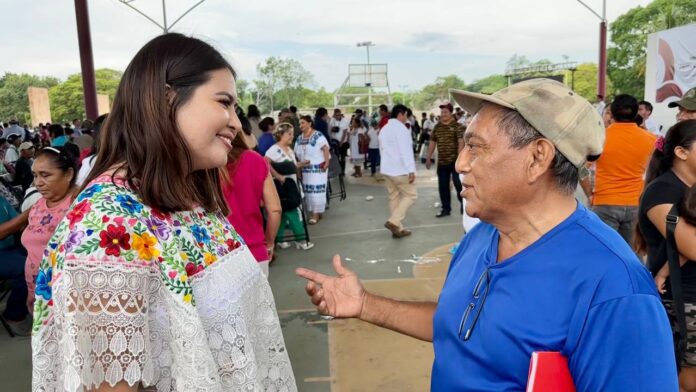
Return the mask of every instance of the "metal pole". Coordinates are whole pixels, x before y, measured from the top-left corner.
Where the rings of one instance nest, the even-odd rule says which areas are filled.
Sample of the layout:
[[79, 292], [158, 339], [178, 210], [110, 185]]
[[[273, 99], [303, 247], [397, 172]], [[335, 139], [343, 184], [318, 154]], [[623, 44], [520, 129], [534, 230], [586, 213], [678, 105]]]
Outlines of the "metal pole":
[[165, 34], [168, 33], [168, 29], [166, 11], [166, 0], [162, 0], [163, 12], [163, 23], [164, 27], [163, 29]]
[[597, 94], [601, 96], [604, 100], [606, 97], [606, 84], [607, 62], [607, 30], [606, 21], [602, 21], [600, 24], [600, 33], [598, 75], [598, 79]]
[[372, 96], [371, 75], [370, 54], [369, 47], [370, 49], [371, 44], [369, 43], [364, 47], [366, 47], [367, 53], [367, 60], [368, 84], [369, 82], [368, 91], [368, 110], [371, 117], [373, 108], [372, 107]]
[[81, 68], [81, 72], [83, 87], [86, 118], [92, 120], [98, 117], [97, 95], [91, 38], [88, 7], [87, 0], [75, 0], [75, 7]]

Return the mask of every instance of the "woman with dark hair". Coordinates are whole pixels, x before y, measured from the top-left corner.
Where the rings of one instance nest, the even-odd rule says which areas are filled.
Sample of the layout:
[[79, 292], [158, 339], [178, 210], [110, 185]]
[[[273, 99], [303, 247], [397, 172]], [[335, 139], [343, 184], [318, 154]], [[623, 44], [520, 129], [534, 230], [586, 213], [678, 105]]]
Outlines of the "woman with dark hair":
[[[246, 244], [267, 278], [269, 270], [269, 264], [273, 258], [274, 240], [279, 224], [282, 211], [278, 195], [269, 171], [269, 164], [256, 152], [248, 149], [243, 140], [242, 136], [239, 132], [232, 143], [232, 149], [228, 155], [227, 170], [229, 180], [223, 183], [223, 193], [230, 211], [228, 218], [239, 234], [245, 240]], [[261, 205], [265, 210], [265, 230], [264, 228], [264, 217], [261, 212]]]
[[256, 105], [250, 104], [247, 109], [247, 116], [251, 127], [252, 133], [255, 137], [259, 140], [262, 134], [262, 129], [260, 128], [261, 116], [259, 109]]
[[273, 118], [269, 117], [265, 117], [259, 124], [262, 133], [258, 140], [258, 151], [260, 155], [264, 156], [266, 152], [275, 142], [273, 135], [273, 133], [275, 122]]
[[308, 221], [309, 224], [316, 224], [325, 210], [327, 199], [328, 166], [330, 157], [329, 146], [327, 139], [319, 132], [313, 128], [313, 122], [310, 116], [300, 116], [300, 128], [303, 132], [298, 137], [295, 144], [294, 151], [297, 158], [302, 164], [302, 182], [308, 209], [312, 212], [312, 216]]
[[32, 168], [34, 184], [42, 197], [29, 209], [28, 225], [22, 234], [21, 241], [28, 254], [25, 266], [25, 276], [29, 294], [27, 300], [28, 307], [33, 311], [35, 284], [39, 270], [39, 266], [44, 256], [44, 251], [57, 226], [66, 215], [74, 198], [76, 189], [75, 182], [77, 170], [76, 163], [76, 156], [64, 147], [45, 147], [37, 153]]
[[314, 119], [313, 124], [314, 129], [318, 131], [329, 141], [329, 135], [328, 124], [329, 118], [327, 108], [321, 107], [316, 110]]
[[50, 146], [54, 147], [58, 147], [62, 146], [69, 141], [68, 137], [65, 133], [65, 129], [59, 124], [51, 124], [48, 129], [51, 140]]
[[241, 107], [237, 106], [236, 111], [237, 116], [241, 124], [242, 132], [242, 136], [245, 144], [249, 149], [256, 150], [258, 144], [257, 137], [253, 133], [253, 128], [250, 121], [246, 115]]
[[[680, 205], [688, 189], [696, 184], [696, 120], [689, 120], [678, 123], [669, 130], [664, 138], [659, 137], [646, 174], [646, 187], [640, 199], [638, 222], [635, 239], [635, 247], [638, 253], [647, 255], [648, 267], [656, 278], [656, 283], [663, 296], [663, 301], [670, 314], [675, 332], [677, 330], [675, 314], [673, 310], [671, 288], [667, 280], [669, 273], [666, 246], [666, 218], [673, 205]], [[686, 354], [681, 360], [680, 385], [683, 390], [696, 390], [696, 344], [692, 343], [696, 340], [696, 262], [696, 227], [682, 219], [676, 224], [675, 235], [677, 249], [681, 258], [682, 289], [686, 312], [687, 338]]]
[[229, 223], [221, 179], [233, 141], [242, 128], [235, 111], [237, 98], [234, 70], [216, 49], [200, 40], [173, 33], [154, 38], [137, 53], [124, 72], [109, 115], [103, 126], [99, 153], [79, 195], [47, 245], [37, 278], [33, 343], [33, 390], [136, 391], [143, 387], [163, 391], [258, 391], [273, 388], [293, 391], [297, 390], [280, 328], [271, 289], [243, 239]]

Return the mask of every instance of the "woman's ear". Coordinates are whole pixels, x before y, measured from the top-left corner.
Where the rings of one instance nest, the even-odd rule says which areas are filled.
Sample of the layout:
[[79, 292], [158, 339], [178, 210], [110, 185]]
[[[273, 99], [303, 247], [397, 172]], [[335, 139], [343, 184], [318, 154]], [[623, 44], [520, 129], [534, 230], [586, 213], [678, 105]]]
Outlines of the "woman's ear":
[[674, 155], [678, 158], [682, 160], [686, 160], [688, 157], [688, 151], [684, 148], [681, 146], [677, 146], [674, 150]]
[[176, 93], [169, 84], [165, 84], [165, 95], [169, 105], [173, 105], [176, 95]]

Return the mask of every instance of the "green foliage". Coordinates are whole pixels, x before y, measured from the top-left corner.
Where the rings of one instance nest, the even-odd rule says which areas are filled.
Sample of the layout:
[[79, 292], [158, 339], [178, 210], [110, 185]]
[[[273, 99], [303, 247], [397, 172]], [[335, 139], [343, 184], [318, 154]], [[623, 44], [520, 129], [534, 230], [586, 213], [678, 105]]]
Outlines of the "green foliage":
[[696, 2], [692, 0], [655, 0], [644, 7], [638, 6], [617, 18], [610, 26], [612, 46], [608, 50], [608, 73], [614, 85], [615, 93], [626, 93], [640, 98], [644, 97], [644, 87], [646, 60], [647, 38], [648, 34], [674, 27], [691, 23], [696, 21]]
[[13, 118], [21, 122], [29, 123], [30, 117], [28, 95], [27, 91], [28, 87], [38, 87], [49, 88], [58, 84], [59, 80], [54, 77], [43, 77], [34, 75], [24, 74], [6, 73], [0, 80], [0, 119], [6, 121]]
[[[259, 79], [253, 82], [256, 86], [256, 103], [270, 111], [275, 110], [278, 106], [279, 101], [288, 106], [300, 99], [303, 87], [309, 84], [313, 84], [313, 75], [303, 67], [301, 63], [294, 59], [284, 59], [273, 56], [266, 59], [264, 63], [257, 65], [257, 71], [259, 75]], [[262, 104], [263, 99], [269, 101], [267, 106]]]
[[[591, 102], [595, 101], [597, 93], [597, 86], [598, 66], [594, 63], [584, 63], [577, 66], [575, 73], [574, 87], [574, 91]], [[606, 90], [606, 97], [610, 97], [613, 96], [613, 86], [611, 80], [607, 79]], [[566, 71], [565, 78], [565, 83], [569, 86], [573, 86], [571, 71]]]
[[507, 78], [503, 75], [499, 74], [495, 74], [490, 76], [480, 79], [467, 86], [467, 89], [470, 91], [483, 93], [487, 94], [491, 94], [496, 91], [508, 86]]
[[438, 77], [432, 84], [427, 85], [419, 92], [414, 95], [411, 101], [413, 108], [420, 109], [429, 109], [439, 100], [445, 100], [449, 99], [449, 89], [466, 89], [466, 82], [454, 74], [442, 77]]
[[315, 91], [304, 88], [302, 93], [303, 95], [299, 105], [295, 105], [304, 108], [315, 108], [322, 107], [329, 108], [333, 106], [334, 102], [333, 93], [327, 91], [322, 87]]
[[[49, 91], [49, 96], [51, 107], [51, 115], [53, 122], [58, 122], [63, 123], [68, 122], [75, 118], [85, 118], [84, 98], [81, 74], [74, 74], [69, 76], [65, 82], [54, 86]], [[109, 96], [109, 101], [113, 102], [114, 97], [123, 72], [110, 69], [99, 69], [95, 71], [96, 86], [98, 94], [105, 94]]]

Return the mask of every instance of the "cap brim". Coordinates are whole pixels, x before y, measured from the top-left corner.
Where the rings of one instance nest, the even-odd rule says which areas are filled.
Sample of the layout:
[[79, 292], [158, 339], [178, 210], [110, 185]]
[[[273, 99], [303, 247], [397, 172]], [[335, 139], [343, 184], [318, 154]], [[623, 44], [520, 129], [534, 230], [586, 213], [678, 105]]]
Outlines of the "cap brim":
[[680, 100], [678, 101], [674, 101], [669, 103], [668, 106], [670, 108], [681, 107], [687, 110], [691, 111], [696, 110], [696, 103], [690, 100]]
[[498, 105], [511, 109], [516, 110], [514, 106], [498, 98], [491, 95], [460, 90], [450, 89], [449, 91], [457, 104], [463, 108], [463, 109], [471, 114], [476, 114], [480, 109], [482, 104], [486, 102]]

